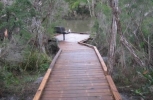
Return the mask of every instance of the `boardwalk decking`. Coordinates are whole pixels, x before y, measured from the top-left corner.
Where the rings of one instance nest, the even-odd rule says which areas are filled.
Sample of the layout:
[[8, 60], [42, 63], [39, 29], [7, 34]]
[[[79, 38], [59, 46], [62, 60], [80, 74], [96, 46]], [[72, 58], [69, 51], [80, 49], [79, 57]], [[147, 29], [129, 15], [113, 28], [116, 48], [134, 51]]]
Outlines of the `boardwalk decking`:
[[[77, 42], [87, 38], [89, 37], [88, 35], [72, 34], [68, 34], [66, 37], [66, 41], [62, 42], [60, 42], [59, 47], [60, 47], [62, 51], [57, 54], [59, 55], [54, 58], [56, 58], [53, 62], [43, 80], [33, 100], [121, 100], [120, 96], [118, 93], [116, 88], [112, 82], [111, 77], [104, 72], [104, 69], [96, 52], [93, 48], [79, 44]], [[62, 36], [60, 36], [56, 38], [60, 39], [58, 40], [62, 40]]]

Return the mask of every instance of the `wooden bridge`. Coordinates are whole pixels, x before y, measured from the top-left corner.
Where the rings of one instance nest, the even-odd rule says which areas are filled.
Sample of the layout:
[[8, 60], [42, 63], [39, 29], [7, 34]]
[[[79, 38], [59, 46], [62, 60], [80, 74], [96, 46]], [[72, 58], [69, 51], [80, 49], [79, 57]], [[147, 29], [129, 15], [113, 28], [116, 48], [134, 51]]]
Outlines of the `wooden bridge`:
[[[89, 35], [85, 34], [76, 34], [70, 33], [72, 34], [66, 34], [66, 38], [65, 41], [61, 41], [63, 40], [62, 35], [57, 36], [56, 38], [60, 41], [59, 44], [60, 49], [53, 60], [41, 83], [39, 88], [37, 91], [35, 96], [33, 100], [122, 100], [110, 75], [107, 75], [107, 68], [105, 64], [96, 47], [83, 43], [83, 41], [82, 40], [89, 38]], [[82, 41], [82, 42], [78, 42], [78, 41]]]

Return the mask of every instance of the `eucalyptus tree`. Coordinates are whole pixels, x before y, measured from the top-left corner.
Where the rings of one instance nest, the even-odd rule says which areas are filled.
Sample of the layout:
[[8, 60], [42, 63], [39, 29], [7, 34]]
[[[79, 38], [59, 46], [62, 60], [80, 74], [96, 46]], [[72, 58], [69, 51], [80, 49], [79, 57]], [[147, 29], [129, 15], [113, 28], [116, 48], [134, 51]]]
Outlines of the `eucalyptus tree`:
[[[116, 52], [119, 48], [123, 48], [122, 51], [124, 52], [127, 50], [123, 49], [125, 48], [128, 50], [132, 57], [139, 66], [146, 66], [146, 59], [149, 59], [150, 64], [151, 58], [152, 47], [151, 45], [152, 43], [150, 38], [152, 37], [150, 27], [152, 24], [151, 17], [152, 19], [152, 2], [151, 0], [147, 1], [141, 0], [121, 0], [123, 1], [117, 0], [99, 0], [101, 1], [96, 0], [97, 4], [95, 7], [95, 16], [98, 24], [99, 29], [102, 31], [98, 33], [108, 33], [106, 38], [106, 44], [107, 42], [109, 46], [108, 53], [108, 65], [110, 72], [110, 74], [113, 70], [113, 66], [115, 66], [115, 56]], [[122, 62], [120, 63], [124, 63], [122, 66], [126, 66], [125, 63], [126, 59], [124, 54], [123, 54], [119, 56], [124, 56]], [[99, 37], [96, 33], [97, 36], [95, 40], [99, 38], [103, 37]], [[110, 8], [112, 12], [110, 14]], [[112, 18], [110, 21], [110, 17]], [[137, 42], [135, 41], [133, 40], [137, 40]], [[108, 23], [112, 22], [111, 23], [111, 24]]]
[[34, 0], [36, 1], [32, 1], [33, 6], [34, 4], [35, 10], [37, 13], [38, 11], [38, 15], [32, 18], [32, 22], [30, 27], [28, 28], [33, 31], [36, 35], [37, 41], [38, 39], [39, 48], [42, 52], [46, 53], [45, 46], [46, 41], [47, 43], [47, 37], [44, 36], [44, 33], [52, 32], [51, 33], [54, 31], [48, 31], [48, 29], [50, 29], [52, 25], [56, 23], [56, 22], [61, 20], [59, 19], [65, 14], [66, 14], [67, 10], [66, 12], [65, 5], [66, 5], [64, 1], [62, 0], [45, 0], [47, 1], [39, 0]]
[[[150, 65], [152, 63], [151, 58], [152, 50], [152, 44], [150, 39], [152, 36], [152, 32], [151, 25], [153, 24], [151, 20], [153, 16], [152, 12], [153, 6], [152, 8], [153, 3], [152, 0], [146, 0], [148, 1], [140, 0], [128, 0], [130, 1], [122, 0], [124, 1], [120, 2], [121, 10], [125, 12], [120, 14], [120, 15], [122, 26], [122, 27], [125, 31], [124, 32], [124, 36], [126, 36], [128, 40], [133, 46], [135, 49], [136, 54], [146, 63], [146, 66]], [[127, 25], [128, 26], [123, 26], [123, 25]]]
[[[13, 0], [12, 2], [8, 1], [4, 2], [0, 2], [0, 9], [3, 9], [0, 11], [0, 15], [1, 19], [0, 20], [1, 24], [0, 26], [1, 34], [4, 34], [5, 29], [9, 30], [8, 31], [10, 41], [13, 33], [14, 34], [20, 33], [21, 38], [23, 39], [27, 38], [25, 36], [29, 35], [36, 39], [34, 40], [37, 41], [39, 50], [45, 53], [46, 53], [45, 46], [46, 41], [47, 43], [47, 39], [45, 38], [45, 34], [48, 33], [53, 33], [53, 31], [47, 31], [50, 30], [52, 25], [59, 21], [60, 22], [59, 18], [60, 19], [65, 13], [66, 15], [67, 10], [65, 7], [66, 3], [62, 0], [21, 0]], [[25, 41], [29, 41], [31, 40], [27, 40]], [[30, 39], [29, 37], [28, 39]]]

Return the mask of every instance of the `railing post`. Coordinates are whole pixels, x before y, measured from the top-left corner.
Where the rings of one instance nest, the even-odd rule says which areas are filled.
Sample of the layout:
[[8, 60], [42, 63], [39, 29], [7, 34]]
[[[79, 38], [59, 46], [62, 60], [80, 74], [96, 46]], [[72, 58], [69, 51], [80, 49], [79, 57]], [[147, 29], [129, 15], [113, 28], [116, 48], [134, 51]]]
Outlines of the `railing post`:
[[65, 40], [65, 34], [63, 32], [63, 40]]

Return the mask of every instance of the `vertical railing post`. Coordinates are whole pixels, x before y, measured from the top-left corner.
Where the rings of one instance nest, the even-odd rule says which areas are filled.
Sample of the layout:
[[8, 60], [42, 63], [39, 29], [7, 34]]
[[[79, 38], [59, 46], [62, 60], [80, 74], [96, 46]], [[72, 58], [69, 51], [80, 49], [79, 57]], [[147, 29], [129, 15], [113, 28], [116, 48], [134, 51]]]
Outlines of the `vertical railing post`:
[[65, 34], [62, 30], [62, 27], [60, 27], [60, 30], [63, 35], [63, 40], [65, 40]]
[[65, 33], [63, 31], [63, 40], [65, 40]]

